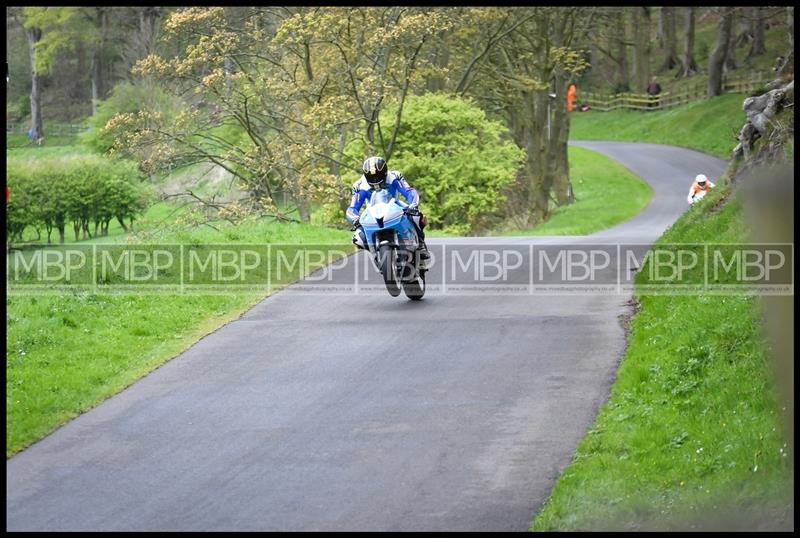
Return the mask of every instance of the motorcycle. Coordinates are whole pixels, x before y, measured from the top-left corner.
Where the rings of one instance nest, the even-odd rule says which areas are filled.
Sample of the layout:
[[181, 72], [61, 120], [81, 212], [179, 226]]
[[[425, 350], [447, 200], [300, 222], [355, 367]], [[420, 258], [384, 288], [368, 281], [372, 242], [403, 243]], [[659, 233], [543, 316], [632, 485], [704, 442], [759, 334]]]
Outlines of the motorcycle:
[[382, 276], [388, 292], [393, 297], [399, 296], [401, 288], [410, 300], [420, 300], [425, 292], [425, 274], [427, 270], [419, 255], [420, 241], [412, 216], [418, 214], [417, 210], [403, 205], [395, 199], [387, 189], [379, 189], [372, 193], [366, 205], [366, 209], [359, 222], [364, 232], [367, 246], [377, 269]]

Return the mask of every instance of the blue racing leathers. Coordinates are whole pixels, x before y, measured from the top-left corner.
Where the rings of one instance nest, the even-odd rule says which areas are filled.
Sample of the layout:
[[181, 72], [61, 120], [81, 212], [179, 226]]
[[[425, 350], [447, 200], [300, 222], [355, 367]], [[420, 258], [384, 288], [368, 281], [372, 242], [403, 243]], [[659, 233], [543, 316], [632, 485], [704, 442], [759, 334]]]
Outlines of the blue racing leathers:
[[[420, 200], [419, 195], [415, 189], [411, 187], [399, 171], [390, 170], [387, 174], [386, 182], [386, 187], [392, 196], [396, 198], [399, 191], [407, 201], [409, 207], [417, 207]], [[369, 197], [373, 189], [372, 189], [363, 174], [359, 180], [354, 183], [352, 189], [352, 196], [351, 203], [346, 212], [346, 216], [349, 222], [353, 223], [359, 216], [360, 211], [363, 204]]]

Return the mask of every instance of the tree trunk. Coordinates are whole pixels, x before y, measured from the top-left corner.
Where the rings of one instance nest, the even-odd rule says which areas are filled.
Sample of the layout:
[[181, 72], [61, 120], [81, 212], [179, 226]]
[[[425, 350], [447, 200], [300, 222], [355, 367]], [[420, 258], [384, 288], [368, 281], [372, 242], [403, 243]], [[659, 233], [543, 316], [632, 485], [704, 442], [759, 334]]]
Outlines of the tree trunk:
[[733, 8], [725, 6], [722, 10], [722, 14], [719, 25], [717, 45], [709, 60], [709, 76], [707, 97], [713, 97], [722, 94], [722, 76], [729, 43], [732, 30], [733, 14]]
[[630, 81], [628, 63], [626, 37], [625, 16], [623, 7], [618, 9], [617, 16], [616, 42], [618, 53], [618, 62], [617, 85], [616, 91], [619, 92], [629, 91], [630, 87]]
[[731, 10], [731, 29], [725, 58], [724, 67], [725, 72], [731, 71], [737, 69], [736, 58], [736, 44], [737, 34], [736, 29], [737, 23], [736, 8]]
[[650, 12], [648, 7], [635, 7], [633, 16], [634, 36], [634, 84], [636, 92], [644, 92], [647, 87], [649, 79], [650, 39]]
[[566, 76], [557, 73], [555, 78], [557, 98], [551, 103], [553, 108], [552, 129], [549, 146], [549, 156], [548, 160], [552, 165], [550, 171], [556, 203], [560, 206], [570, 204], [574, 202], [569, 174], [568, 157], [569, 115], [567, 111], [565, 97], [569, 84], [569, 80]]
[[[432, 65], [439, 69], [446, 69], [450, 60], [450, 50], [449, 43], [447, 38], [449, 33], [444, 31], [439, 34], [439, 46], [435, 47], [431, 61]], [[444, 77], [437, 73], [426, 77], [426, 89], [430, 92], [444, 91], [446, 84]]]
[[698, 67], [694, 57], [695, 25], [695, 7], [687, 7], [685, 13], [685, 21], [686, 31], [684, 39], [684, 49], [681, 61], [682, 66], [678, 73], [678, 78], [683, 78], [691, 76], [698, 72]]
[[763, 7], [754, 7], [751, 12], [753, 17], [752, 26], [752, 34], [753, 40], [747, 57], [750, 58], [761, 55], [766, 53], [764, 29]]
[[664, 7], [660, 9], [661, 15], [660, 19], [663, 26], [664, 38], [663, 40], [665, 57], [664, 61], [659, 68], [657, 72], [663, 72], [671, 69], [681, 64], [677, 49], [677, 44], [675, 11], [675, 7]]
[[26, 35], [28, 40], [31, 65], [31, 92], [30, 96], [31, 110], [31, 138], [34, 142], [44, 137], [41, 110], [41, 82], [39, 73], [36, 64], [36, 57], [37, 55], [36, 46], [42, 37], [42, 31], [39, 27], [26, 28]]
[[106, 32], [108, 15], [106, 7], [96, 7], [96, 16], [95, 23], [97, 27], [100, 38], [94, 48], [92, 57], [91, 72], [92, 106], [92, 116], [96, 115], [99, 102], [104, 98], [105, 94], [104, 81], [103, 58], [104, 44]]

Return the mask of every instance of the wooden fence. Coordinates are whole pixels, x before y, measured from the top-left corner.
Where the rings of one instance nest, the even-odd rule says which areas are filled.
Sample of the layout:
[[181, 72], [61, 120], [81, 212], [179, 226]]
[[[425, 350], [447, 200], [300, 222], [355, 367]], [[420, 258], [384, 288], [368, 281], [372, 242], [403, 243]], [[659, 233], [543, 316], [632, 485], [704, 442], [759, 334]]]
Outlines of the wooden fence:
[[[672, 107], [702, 100], [707, 99], [707, 80], [674, 92], [664, 92], [655, 97], [644, 93], [621, 93], [610, 95], [579, 91], [576, 97], [576, 111], [584, 103], [589, 105], [590, 109], [601, 111], [608, 111], [621, 109], [651, 111], [668, 109]], [[762, 72], [754, 72], [745, 76], [735, 77], [724, 76], [722, 86], [724, 93], [750, 93], [763, 86], [774, 78], [771, 74]]]
[[[76, 135], [87, 130], [87, 127], [79, 124], [52, 123], [44, 123], [43, 128], [46, 136], [69, 136]], [[26, 134], [30, 127], [30, 123], [23, 123], [11, 124], [7, 123], [7, 134]]]

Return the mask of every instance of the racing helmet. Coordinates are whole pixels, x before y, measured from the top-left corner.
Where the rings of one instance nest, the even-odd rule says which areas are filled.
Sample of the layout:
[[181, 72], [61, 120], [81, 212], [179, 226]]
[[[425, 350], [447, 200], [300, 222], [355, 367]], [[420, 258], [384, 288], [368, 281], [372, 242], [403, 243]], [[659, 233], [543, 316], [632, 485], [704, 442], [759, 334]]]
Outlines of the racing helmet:
[[703, 174], [699, 174], [695, 177], [695, 181], [702, 187], [704, 186], [707, 180], [707, 177]]
[[384, 187], [387, 176], [388, 168], [385, 159], [379, 156], [373, 156], [366, 159], [362, 165], [362, 169], [364, 176], [369, 184], [374, 189], [378, 189]]

